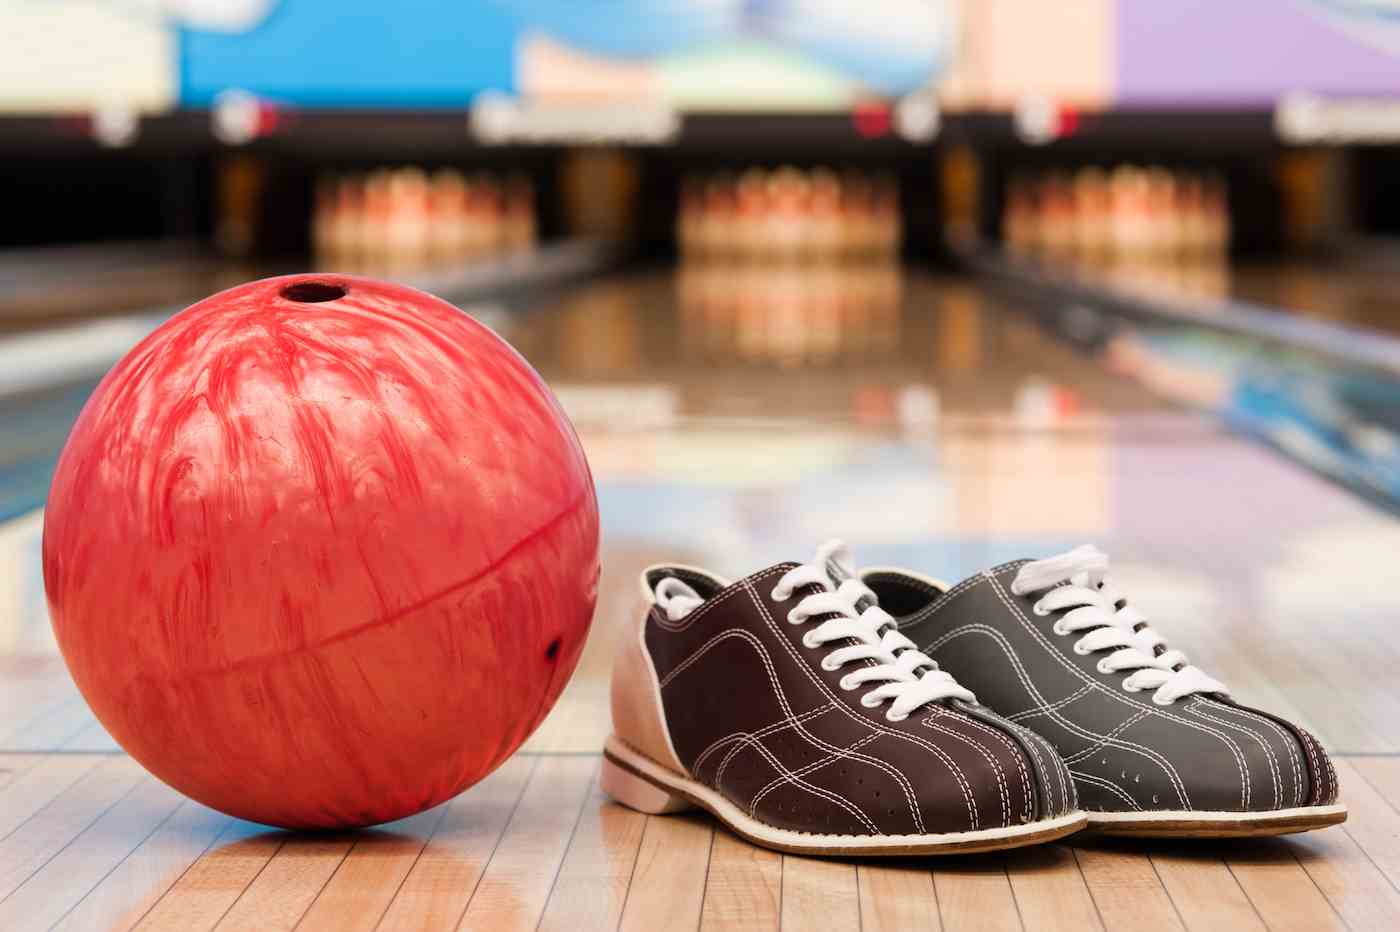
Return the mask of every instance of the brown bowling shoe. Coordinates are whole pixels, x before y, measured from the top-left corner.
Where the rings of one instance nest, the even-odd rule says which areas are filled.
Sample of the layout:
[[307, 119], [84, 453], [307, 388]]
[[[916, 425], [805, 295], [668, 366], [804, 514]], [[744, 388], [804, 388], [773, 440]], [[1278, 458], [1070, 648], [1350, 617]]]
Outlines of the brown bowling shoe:
[[1046, 560], [1014, 562], [994, 567], [953, 586], [907, 570], [868, 567], [855, 578], [846, 552], [829, 544], [821, 559], [842, 593], [864, 609], [875, 601], [898, 618], [899, 630], [1000, 714], [1033, 730], [1057, 748], [1072, 775], [1093, 832], [1150, 837], [1233, 837], [1295, 833], [1344, 822], [1347, 808], [1339, 802], [1336, 772], [1326, 752], [1309, 732], [1279, 716], [1242, 705], [1219, 683], [1166, 644], [1109, 578], [1107, 556], [1089, 545]]
[[731, 583], [699, 568], [655, 565], [641, 575], [647, 607], [639, 625], [625, 637], [612, 680], [613, 733], [607, 741], [600, 785], [615, 799], [639, 811], [664, 814], [700, 807], [754, 844], [799, 854], [855, 856], [942, 854], [1011, 848], [1059, 838], [1084, 826], [1069, 775], [1046, 741], [979, 706], [974, 696], [895, 631], [879, 608], [861, 613], [850, 599], [835, 591], [822, 564], [783, 563]]

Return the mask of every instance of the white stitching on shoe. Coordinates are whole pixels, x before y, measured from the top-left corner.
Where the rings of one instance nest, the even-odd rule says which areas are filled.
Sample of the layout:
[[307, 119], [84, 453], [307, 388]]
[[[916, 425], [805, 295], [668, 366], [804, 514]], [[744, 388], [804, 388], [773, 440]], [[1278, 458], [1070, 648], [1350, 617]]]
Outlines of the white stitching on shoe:
[[1011, 826], [1011, 807], [1009, 793], [1001, 765], [987, 747], [975, 738], [944, 725], [934, 723], [933, 719], [939, 713], [936, 708], [929, 716], [921, 721], [925, 726], [958, 739], [977, 749], [993, 770], [1002, 808], [1002, 826]]
[[[941, 748], [914, 735], [897, 729], [885, 728], [851, 711], [832, 693], [826, 683], [816, 676], [797, 654], [792, 646], [782, 635], [766, 606], [752, 586], [748, 586], [750, 596], [768, 625], [771, 632], [799, 667], [828, 699], [836, 702], [839, 710], [858, 723], [877, 731], [895, 736], [923, 747], [948, 766], [963, 794], [968, 810], [970, 823], [974, 830], [980, 825], [974, 799], [966, 777], [958, 766]], [[918, 807], [913, 802], [912, 787], [902, 773], [896, 769], [916, 812], [915, 821], [922, 825], [921, 816], [917, 814]]]
[[[720, 641], [732, 637], [738, 637], [754, 647], [770, 679], [770, 685], [785, 716], [789, 719], [795, 718], [786, 695], [782, 689], [773, 662], [762, 642], [750, 631], [740, 628], [731, 628], [717, 634], [695, 651], [682, 665], [687, 667]], [[923, 823], [912, 787], [903, 773], [893, 765], [875, 758], [860, 758], [888, 773], [903, 787], [919, 835], [924, 833]], [[795, 727], [797, 733], [822, 750], [831, 753], [839, 749], [818, 738], [799, 725]], [[801, 669], [818, 684], [839, 710], [851, 714], [825, 687], [799, 658], [794, 657]], [[663, 690], [681, 668], [679, 664], [662, 683]], [[774, 628], [774, 634], [791, 653], [792, 648]], [[763, 753], [768, 754], [760, 741], [758, 745]], [[764, 615], [771, 624], [771, 616], [764, 610]], [[750, 591], [751, 596], [757, 601], [757, 594]]]
[[[851, 753], [880, 737], [879, 733], [872, 733], [859, 739], [836, 753], [792, 771], [782, 770], [779, 777], [773, 779], [758, 792], [751, 801], [749, 807], [749, 816], [754, 817], [759, 803], [767, 794], [778, 787], [792, 783], [805, 784], [799, 779], [820, 768], [844, 759], [859, 759]], [[871, 825], [872, 833], [879, 834], [878, 829]]]
[[1019, 723], [1025, 719], [1030, 718], [1063, 708], [1077, 700], [1093, 690], [1092, 685], [1085, 685], [1068, 696], [1049, 704], [1043, 708], [1038, 707], [1004, 717]]
[[1288, 749], [1288, 757], [1293, 776], [1294, 786], [1294, 807], [1303, 805], [1302, 770], [1306, 765], [1301, 758], [1302, 750], [1296, 737], [1277, 722], [1264, 715], [1229, 704], [1221, 704], [1215, 707], [1220, 714], [1228, 713], [1235, 714], [1252, 721], [1257, 721], [1274, 732]]
[[1130, 727], [1140, 721], [1147, 716], [1149, 710], [1143, 709], [1124, 720], [1093, 744], [1071, 755], [1064, 756], [1063, 759], [1067, 765], [1075, 763], [1095, 753], [1111, 742]]
[[[979, 634], [988, 636], [1000, 647], [1010, 661], [1019, 680], [1029, 693], [1032, 701], [1045, 709], [1048, 716], [1067, 730], [1086, 740], [1097, 741], [1105, 736], [1077, 725], [1057, 712], [1050, 710], [1049, 705], [1031, 680], [1021, 661], [1010, 644], [999, 630], [987, 625], [965, 625], [948, 632], [924, 651], [931, 655], [941, 646], [952, 639], [968, 634]], [[1150, 748], [1122, 738], [1113, 738], [1111, 746], [1141, 754], [1160, 766], [1175, 790], [1184, 809], [1192, 808], [1186, 788], [1175, 768], [1165, 756]], [[1142, 710], [1134, 704], [1134, 712]]]
[[[1048, 740], [1036, 734], [1023, 726], [1011, 723], [1012, 727], [1017, 731], [1030, 750], [1041, 770], [1048, 774], [1053, 771], [1056, 776], [1062, 802], [1057, 812], [1067, 812], [1071, 809], [1070, 798], [1070, 780], [1067, 769], [1059, 755], [1057, 750], [1049, 746]], [[1041, 756], [1042, 744], [1047, 747], [1051, 755], [1051, 766], [1047, 766], [1045, 759]], [[1053, 795], [1051, 801], [1053, 805]]]
[[[988, 577], [993, 591], [1037, 642], [1059, 662], [1083, 681], [1091, 684], [1098, 690], [1118, 701], [1136, 708], [1142, 708], [1138, 704], [1090, 677], [1068, 661], [1054, 648], [1006, 595], [997, 579]], [[1242, 809], [1249, 809], [1250, 781], [1243, 755], [1237, 744], [1225, 734], [1181, 716], [1166, 712], [1159, 707], [1150, 710], [1154, 714], [1219, 738], [1231, 752], [1235, 760], [1241, 779]]]
[[834, 709], [834, 704], [828, 703], [807, 712], [771, 724], [753, 733], [743, 732], [735, 732], [717, 739], [698, 755], [692, 767], [694, 774], [698, 777], [706, 759], [724, 745], [731, 741], [743, 739], [760, 740], [778, 732], [806, 722]]
[[1264, 736], [1238, 722], [1232, 722], [1209, 713], [1206, 705], [1197, 698], [1186, 704], [1185, 710], [1224, 727], [1232, 727], [1250, 736], [1259, 744], [1265, 755], [1274, 787], [1274, 809], [1282, 808], [1282, 796], [1281, 773], [1277, 760]]
[[998, 729], [994, 728], [970, 715], [939, 707], [941, 714], [985, 732], [1006, 746], [1016, 763], [1024, 789], [1026, 818], [1030, 818], [1033, 811], [1033, 799], [1032, 788], [1034, 782], [1028, 772], [1022, 751], [1011, 739]]

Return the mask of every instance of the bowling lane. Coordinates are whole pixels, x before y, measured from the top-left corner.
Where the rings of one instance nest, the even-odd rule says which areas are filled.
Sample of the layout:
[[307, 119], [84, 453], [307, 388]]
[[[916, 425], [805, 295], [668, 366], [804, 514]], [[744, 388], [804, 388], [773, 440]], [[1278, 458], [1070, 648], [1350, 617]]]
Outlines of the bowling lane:
[[[635, 575], [646, 563], [668, 558], [738, 575], [779, 559], [802, 558], [829, 535], [846, 538], [863, 562], [912, 564], [935, 576], [958, 577], [1012, 557], [1049, 554], [1090, 540], [1115, 556], [1118, 576], [1157, 625], [1245, 699], [1296, 717], [1341, 752], [1400, 752], [1400, 696], [1391, 677], [1400, 649], [1388, 635], [1400, 595], [1374, 583], [1400, 542], [1394, 519], [1205, 417], [1174, 407], [1041, 332], [1030, 318], [966, 279], [942, 279], [870, 261], [843, 265], [698, 264], [600, 279], [492, 321], [549, 379], [576, 422], [598, 482], [604, 531], [604, 577], [595, 629], [578, 674], [527, 750], [596, 752], [608, 728], [607, 676], [618, 633], [637, 607]], [[46, 622], [39, 562], [40, 517], [30, 512], [0, 529], [0, 750], [111, 750], [110, 740], [89, 715], [63, 671]]]

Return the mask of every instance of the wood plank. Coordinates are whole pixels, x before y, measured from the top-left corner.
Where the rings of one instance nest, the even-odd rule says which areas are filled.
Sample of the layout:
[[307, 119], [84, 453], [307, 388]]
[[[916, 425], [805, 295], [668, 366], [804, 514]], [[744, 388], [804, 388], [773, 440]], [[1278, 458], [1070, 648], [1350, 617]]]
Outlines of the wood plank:
[[233, 820], [209, 848], [136, 923], [135, 928], [147, 932], [183, 932], [211, 929], [222, 918], [292, 835], [242, 820]]
[[1152, 846], [1149, 857], [1174, 906], [1188, 929], [1199, 930], [1227, 929], [1260, 932], [1265, 928], [1263, 921], [1233, 874], [1220, 856], [1219, 846], [1164, 843]]
[[712, 844], [701, 915], [701, 930], [770, 930], [779, 928], [781, 915], [783, 857], [779, 854], [748, 843], [726, 831], [720, 830], [715, 832]]
[[598, 764], [597, 757], [542, 757], [531, 776], [518, 805], [469, 902], [461, 924], [461, 928], [499, 930], [534, 929], [539, 922]]
[[1349, 807], [1348, 821], [1339, 828], [1327, 832], [1342, 831], [1355, 842], [1368, 859], [1393, 887], [1400, 887], [1400, 779], [1392, 780], [1397, 760], [1376, 758], [1333, 759], [1341, 786], [1341, 797]]
[[37, 763], [14, 776], [0, 791], [0, 839], [4, 839], [18, 827], [100, 764], [111, 761], [110, 757], [87, 755], [44, 755]]
[[359, 833], [352, 848], [296, 928], [307, 930], [374, 930], [446, 812], [446, 805], [441, 805], [420, 814]]
[[857, 868], [862, 932], [884, 932], [890, 930], [939, 930], [941, 925], [932, 876], [927, 868], [911, 865], [894, 865], [863, 862]]
[[22, 775], [46, 759], [45, 755], [25, 753], [0, 754], [0, 791]]
[[647, 819], [645, 815], [611, 801], [595, 783], [563, 862], [540, 925], [541, 932], [575, 932], [579, 929], [613, 929], [618, 926], [635, 866]]
[[937, 859], [933, 864], [932, 875], [940, 919], [945, 929], [975, 932], [1010, 932], [1023, 928], [1007, 873], [1004, 855], [988, 854]]
[[1345, 929], [1346, 925], [1299, 863], [1288, 841], [1280, 839], [1259, 839], [1233, 844], [1226, 849], [1226, 863], [1266, 925], [1272, 930], [1322, 930]]
[[696, 815], [648, 816], [619, 929], [642, 932], [663, 927], [696, 928], [700, 921], [706, 883], [707, 870], [714, 832], [713, 824], [707, 818]]
[[804, 930], [840, 930], [860, 928], [859, 888], [856, 867], [849, 863], [784, 855], [783, 860], [782, 891], [782, 927], [785, 932], [800, 932]]
[[480, 783], [449, 803], [447, 813], [404, 880], [380, 924], [380, 932], [408, 932], [431, 929], [451, 929], [458, 924], [539, 759], [515, 755]]
[[233, 820], [229, 817], [192, 801], [185, 801], [174, 815], [125, 859], [54, 926], [55, 930], [84, 930], [102, 927], [117, 930], [128, 930], [148, 911], [210, 846]]
[[357, 836], [351, 832], [320, 835], [290, 835], [213, 928], [230, 931], [256, 929], [264, 932], [293, 929], [306, 912], [350, 850]]
[[128, 793], [144, 778], [144, 774], [130, 758], [120, 757], [109, 759], [80, 778], [22, 823], [0, 842], [0, 899], [9, 896], [35, 872], [56, 855]]
[[1106, 929], [1145, 932], [1156, 930], [1180, 930], [1185, 927], [1142, 845], [1105, 840], [1091, 840], [1074, 845], [1074, 854], [1088, 889]]
[[0, 929], [48, 929], [91, 891], [172, 816], [184, 800], [176, 791], [148, 776], [130, 793], [125, 795], [9, 895], [0, 901]]
[[71, 694], [66, 700], [54, 704], [52, 708], [4, 739], [4, 747], [20, 750], [55, 751], [62, 749], [74, 738], [94, 723], [95, 719], [87, 704], [74, 688], [70, 686]]
[[1297, 835], [1290, 839], [1293, 850], [1304, 870], [1350, 927], [1362, 929], [1400, 928], [1400, 893], [1346, 831], [1339, 826], [1325, 830]]
[[1026, 928], [1038, 930], [1103, 928], [1101, 921], [1072, 851], [1065, 845], [1044, 845], [1009, 852], [1005, 855], [1007, 872], [1020, 915]]

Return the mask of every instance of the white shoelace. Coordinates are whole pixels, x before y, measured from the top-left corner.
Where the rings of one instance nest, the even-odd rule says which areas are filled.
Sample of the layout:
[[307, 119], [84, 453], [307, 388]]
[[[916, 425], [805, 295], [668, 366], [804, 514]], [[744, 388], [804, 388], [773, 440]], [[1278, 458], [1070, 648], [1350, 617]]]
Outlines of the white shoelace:
[[1084, 545], [1064, 554], [1023, 565], [1011, 585], [1012, 593], [1022, 596], [1044, 591], [1033, 607], [1037, 615], [1065, 612], [1051, 627], [1058, 636], [1081, 631], [1087, 632], [1073, 645], [1079, 655], [1113, 650], [1097, 663], [1101, 674], [1132, 671], [1121, 684], [1129, 692], [1154, 689], [1153, 702], [1166, 706], [1187, 695], [1210, 693], [1228, 693], [1227, 687], [1188, 662], [1182, 651], [1166, 649], [1166, 641], [1146, 624], [1145, 616], [1127, 605], [1125, 597], [1110, 585], [1106, 577], [1109, 557], [1091, 545]]
[[[818, 649], [828, 643], [849, 640], [857, 642], [831, 650], [821, 660], [822, 669], [833, 671], [847, 665], [869, 660], [841, 678], [840, 686], [847, 691], [878, 683], [861, 696], [861, 704], [871, 709], [889, 701], [885, 719], [896, 723], [924, 705], [953, 697], [974, 703], [977, 698], [896, 630], [893, 618], [874, 604], [873, 594], [857, 579], [849, 579], [834, 589], [825, 567], [831, 546], [842, 547], [837, 541], [822, 546], [813, 562], [793, 568], [779, 579], [771, 595], [777, 601], [787, 600], [795, 589], [815, 584], [823, 590], [805, 595], [787, 615], [788, 624], [801, 625], [818, 616], [831, 616], [805, 633], [802, 642], [808, 649]], [[654, 591], [656, 602], [674, 622], [699, 607], [705, 601], [686, 583], [672, 576], [659, 581]], [[855, 604], [861, 594], [872, 595], [870, 603], [862, 612]]]

